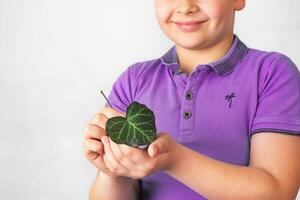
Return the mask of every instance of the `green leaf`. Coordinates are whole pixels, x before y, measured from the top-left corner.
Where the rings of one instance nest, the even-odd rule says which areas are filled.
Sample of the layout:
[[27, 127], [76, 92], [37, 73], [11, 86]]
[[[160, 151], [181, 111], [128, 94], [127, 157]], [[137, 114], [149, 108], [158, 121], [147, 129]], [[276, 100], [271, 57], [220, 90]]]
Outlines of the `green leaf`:
[[139, 102], [134, 101], [127, 107], [126, 118], [119, 116], [110, 118], [106, 123], [105, 129], [108, 135], [115, 143], [120, 144], [125, 144], [136, 147], [142, 145], [147, 145], [151, 143], [155, 140], [156, 134], [155, 117], [153, 111], [143, 104], [137, 103]]

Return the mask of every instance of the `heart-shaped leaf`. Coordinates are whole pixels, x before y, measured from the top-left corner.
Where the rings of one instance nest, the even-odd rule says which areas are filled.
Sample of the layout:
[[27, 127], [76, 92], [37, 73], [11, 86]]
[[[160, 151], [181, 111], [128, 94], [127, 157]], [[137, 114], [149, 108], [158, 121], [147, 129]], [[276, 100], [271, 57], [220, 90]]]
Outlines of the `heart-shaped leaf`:
[[105, 128], [108, 135], [115, 143], [120, 144], [126, 144], [130, 146], [134, 146], [134, 147], [142, 145], [147, 145], [151, 143], [155, 140], [156, 134], [155, 117], [153, 111], [143, 104], [137, 103], [139, 102], [134, 101], [127, 107], [126, 118], [119, 116], [110, 118], [106, 123]]

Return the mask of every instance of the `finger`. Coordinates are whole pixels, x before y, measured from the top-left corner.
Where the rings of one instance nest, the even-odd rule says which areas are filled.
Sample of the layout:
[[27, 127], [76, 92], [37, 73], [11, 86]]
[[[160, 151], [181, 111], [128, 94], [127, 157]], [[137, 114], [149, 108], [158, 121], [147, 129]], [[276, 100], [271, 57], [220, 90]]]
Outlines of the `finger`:
[[157, 167], [157, 162], [153, 162], [155, 161], [153, 159], [152, 161], [147, 152], [148, 151], [142, 150], [140, 149], [135, 147], [131, 147], [127, 145], [119, 145], [120, 147], [120, 149], [128, 160], [132, 161], [136, 166], [133, 167], [135, 168], [129, 168], [134, 170], [132, 174], [136, 177], [138, 177], [138, 178], [147, 176], [155, 171]]
[[158, 152], [158, 147], [154, 145], [151, 146], [151, 147], [147, 149], [147, 151], [150, 157], [153, 157], [157, 156]]
[[105, 125], [108, 119], [108, 117], [103, 113], [99, 113], [95, 114], [90, 122], [90, 124], [93, 124], [99, 127], [100, 127], [105, 130]]
[[104, 107], [101, 111], [101, 113], [106, 114], [104, 115], [108, 118], [111, 118], [117, 116], [121, 116], [125, 117], [126, 115], [126, 113], [119, 112], [119, 111], [113, 108], [109, 107]]
[[100, 170], [106, 174], [110, 175], [111, 176], [115, 176], [109, 169], [105, 163], [104, 158], [104, 156], [98, 156], [98, 158], [97, 159], [93, 161], [94, 166], [95, 166]]
[[103, 155], [104, 152], [103, 145], [101, 142], [93, 139], [86, 139], [85, 142], [85, 144], [87, 148], [89, 151], [97, 153]]
[[94, 164], [93, 162], [97, 159], [98, 159], [98, 157], [103, 155], [104, 153], [104, 148], [102, 144], [98, 144], [101, 142], [90, 140], [85, 140], [84, 143], [83, 147], [84, 153], [86, 158]]
[[120, 145], [114, 142], [109, 138], [110, 142], [110, 146], [112, 151], [115, 156], [115, 157], [120, 163], [125, 168], [129, 171], [129, 174], [127, 176], [131, 178], [136, 179], [140, 178], [140, 175], [137, 173], [143, 171], [143, 165], [135, 163], [126, 157], [122, 152], [120, 148]]
[[128, 170], [121, 165], [115, 158], [112, 152], [110, 147], [108, 138], [107, 136], [103, 136], [101, 139], [104, 145], [104, 152], [105, 150], [104, 159], [105, 163], [110, 170], [112, 172], [118, 174], [128, 174]]
[[93, 162], [97, 157], [98, 155], [99, 157], [99, 153], [92, 151], [91, 151], [87, 145], [84, 145], [83, 150], [85, 156], [89, 161]]
[[100, 141], [102, 136], [106, 135], [106, 131], [100, 127], [96, 125], [88, 123], [85, 128], [84, 131], [84, 138], [89, 139], [96, 139]]
[[113, 141], [109, 138], [109, 142], [111, 150], [112, 151], [114, 156], [115, 156], [116, 160], [118, 160], [122, 166], [125, 166], [123, 167], [129, 170], [127, 171], [130, 171], [136, 167], [138, 165], [132, 161], [126, 158], [126, 157], [120, 149], [119, 145]]
[[163, 134], [158, 134], [156, 140], [149, 145], [148, 150], [147, 150], [150, 157], [153, 157], [159, 154], [161, 154], [169, 152], [169, 149], [173, 147], [170, 147], [171, 143], [170, 136], [165, 133], [161, 133]]
[[103, 157], [102, 155], [96, 152], [90, 150], [89, 146], [85, 144], [84, 145], [83, 150], [86, 158], [96, 167], [100, 170], [106, 173], [110, 173], [109, 169], [107, 167], [104, 162]]
[[125, 156], [125, 157], [133, 162], [133, 163], [138, 164], [146, 163], [149, 159], [149, 155], [143, 150], [139, 148], [129, 146], [125, 144], [120, 144], [119, 147], [121, 151]]

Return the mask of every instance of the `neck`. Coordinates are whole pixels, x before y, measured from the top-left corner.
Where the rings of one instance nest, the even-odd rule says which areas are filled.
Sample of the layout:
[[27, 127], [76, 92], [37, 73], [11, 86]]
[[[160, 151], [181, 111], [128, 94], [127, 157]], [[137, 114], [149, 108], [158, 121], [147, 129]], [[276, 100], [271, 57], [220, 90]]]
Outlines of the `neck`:
[[178, 57], [180, 68], [182, 71], [188, 74], [192, 72], [198, 65], [202, 64], [206, 64], [217, 61], [218, 60], [224, 56], [230, 48], [232, 44], [234, 38], [234, 34], [230, 34], [215, 44], [209, 47], [200, 49], [187, 49], [180, 46], [176, 45], [176, 50]]

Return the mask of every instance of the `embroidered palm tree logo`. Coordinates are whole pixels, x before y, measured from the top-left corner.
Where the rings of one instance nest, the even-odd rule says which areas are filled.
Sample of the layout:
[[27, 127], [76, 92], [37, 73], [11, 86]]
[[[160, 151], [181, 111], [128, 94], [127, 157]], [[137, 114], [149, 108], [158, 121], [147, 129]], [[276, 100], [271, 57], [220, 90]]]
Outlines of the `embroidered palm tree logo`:
[[235, 93], [231, 93], [230, 95], [226, 95], [225, 97], [225, 101], [226, 99], [229, 103], [229, 108], [231, 108], [232, 100], [233, 97], [235, 97]]

